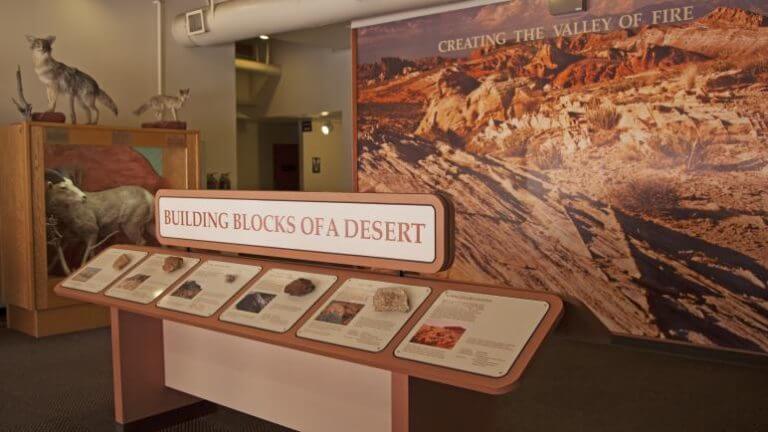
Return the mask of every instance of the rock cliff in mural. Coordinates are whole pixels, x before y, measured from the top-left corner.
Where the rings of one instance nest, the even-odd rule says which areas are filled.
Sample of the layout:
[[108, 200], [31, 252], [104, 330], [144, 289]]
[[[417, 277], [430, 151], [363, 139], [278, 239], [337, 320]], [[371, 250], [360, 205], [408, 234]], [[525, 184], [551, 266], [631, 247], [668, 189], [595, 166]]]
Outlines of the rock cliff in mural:
[[[457, 208], [457, 254], [455, 264], [445, 277], [557, 292], [580, 298], [616, 333], [763, 352], [768, 351], [768, 101], [768, 21], [763, 10], [748, 1], [710, 2], [697, 7], [697, 19], [672, 25], [641, 27], [481, 48], [455, 57], [424, 56], [396, 58], [397, 44], [386, 58], [358, 66], [359, 187], [361, 191], [444, 191], [452, 196]], [[359, 37], [359, 52], [364, 53], [368, 42], [380, 52], [383, 41], [401, 25], [412, 29], [414, 22], [401, 22], [366, 30]], [[469, 19], [503, 14], [506, 4], [463, 11]]]

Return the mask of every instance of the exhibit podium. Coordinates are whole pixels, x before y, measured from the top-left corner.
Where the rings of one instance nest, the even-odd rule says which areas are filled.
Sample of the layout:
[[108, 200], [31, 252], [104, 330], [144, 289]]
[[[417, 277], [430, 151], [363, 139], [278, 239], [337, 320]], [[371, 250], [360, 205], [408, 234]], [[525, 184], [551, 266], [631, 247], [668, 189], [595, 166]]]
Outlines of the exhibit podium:
[[[485, 394], [500, 395], [513, 391], [535, 354], [563, 314], [564, 300], [553, 294], [432, 279], [422, 273], [392, 274], [391, 270], [440, 271], [450, 266], [454, 246], [451, 203], [436, 195], [296, 193], [288, 192], [204, 192], [161, 190], [155, 200], [158, 240], [169, 247], [111, 246], [55, 288], [57, 295], [111, 309], [116, 422], [148, 430], [150, 419], [210, 401], [301, 431], [409, 431], [409, 378], [417, 378]], [[225, 255], [220, 251], [256, 254], [260, 257]]]

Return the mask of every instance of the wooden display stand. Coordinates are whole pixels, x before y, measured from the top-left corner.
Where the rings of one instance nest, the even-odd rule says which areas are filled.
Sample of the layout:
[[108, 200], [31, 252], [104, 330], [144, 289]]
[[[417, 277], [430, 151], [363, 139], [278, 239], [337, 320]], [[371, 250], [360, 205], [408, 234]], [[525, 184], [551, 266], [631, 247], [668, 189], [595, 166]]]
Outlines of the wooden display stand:
[[199, 183], [199, 139], [197, 131], [173, 131], [132, 129], [30, 122], [10, 125], [0, 132], [0, 195], [2, 202], [0, 209], [0, 280], [8, 309], [8, 324], [11, 328], [36, 337], [40, 337], [105, 326], [109, 324], [109, 313], [105, 308], [60, 297], [53, 292], [53, 288], [62, 278], [48, 277], [45, 204], [45, 148], [50, 145], [84, 145], [147, 147], [163, 149], [163, 177], [167, 182], [167, 186], [180, 189], [197, 188]]
[[[271, 214], [296, 214], [297, 220], [307, 218], [305, 211], [317, 208], [317, 217], [328, 222], [338, 215], [355, 214], [360, 207], [378, 204], [369, 217], [409, 222], [431, 219], [423, 231], [421, 251], [436, 258], [432, 261], [413, 252], [414, 260], [386, 258], [388, 253], [397, 253], [397, 247], [389, 250], [368, 237], [368, 248], [360, 249], [346, 239], [338, 243], [358, 252], [346, 255], [351, 262], [367, 261], [389, 270], [405, 266], [439, 269], [451, 263], [453, 237], [450, 205], [440, 197], [427, 195], [402, 195], [386, 194], [328, 194], [261, 192], [159, 191], [155, 205], [164, 222], [158, 221], [158, 240], [166, 245], [249, 251], [283, 259], [261, 259], [135, 246], [114, 246], [124, 251], [140, 251], [148, 254], [114, 279], [93, 283], [92, 289], [66, 280], [54, 289], [61, 296], [108, 307], [111, 311], [116, 422], [122, 427], [140, 427], [149, 431], [149, 421], [209, 400], [305, 432], [351, 430], [408, 432], [410, 426], [409, 379], [413, 377], [492, 395], [512, 392], [547, 336], [553, 331], [564, 312], [564, 302], [556, 294], [400, 276], [323, 264], [305, 264], [294, 260], [310, 256], [323, 263], [342, 263], [344, 255], [331, 243], [318, 241], [311, 229], [291, 252], [280, 246], [281, 239], [247, 235], [228, 237], [225, 232], [233, 226], [221, 222], [212, 236], [194, 230], [188, 220], [173, 222], [175, 207], [198, 215], [204, 207], [215, 213], [226, 208], [229, 216], [256, 215], [268, 205]], [[302, 330], [318, 324], [320, 311], [327, 311], [343, 287], [352, 280], [374, 281], [385, 286], [425, 287], [430, 290], [423, 302], [412, 307], [403, 325], [394, 327], [392, 337], [375, 349], [366, 349], [347, 342], [329, 343], [301, 335]], [[246, 294], [267, 289], [255, 287], [271, 270], [319, 275], [335, 280], [284, 333], [239, 324], [222, 317], [236, 306]], [[495, 302], [520, 304], [519, 315], [507, 309], [494, 311], [491, 330], [485, 318], [464, 317], [467, 344], [453, 351], [461, 362], [452, 367], [440, 366], [427, 356], [423, 362], [403, 357], [399, 352], [414, 344], [413, 331], [436, 316], [440, 300], [449, 298], [488, 299], [469, 307], [469, 315], [493, 310]], [[260, 273], [221, 301], [210, 317], [157, 306], [163, 300], [177, 297], [190, 280], [206, 284], [196, 272], [209, 262], [260, 268]], [[145, 278], [164, 277], [168, 270], [155, 270], [157, 253], [161, 257], [171, 254], [192, 265], [181, 269], [171, 285], [148, 285], [154, 298], [122, 297], [121, 289], [143, 297], [140, 287], [126, 284], [134, 273]], [[384, 328], [384, 315], [368, 322], [375, 327], [333, 327], [358, 335]], [[524, 318], [527, 307], [542, 311], [534, 319]], [[118, 252], [94, 267], [111, 266]], [[495, 368], [469, 372], [478, 364]], [[435, 210], [422, 220], [424, 206]], [[483, 332], [473, 332], [473, 323], [484, 326]], [[238, 243], [226, 247], [227, 238]], [[370, 342], [374, 332], [363, 337]]]

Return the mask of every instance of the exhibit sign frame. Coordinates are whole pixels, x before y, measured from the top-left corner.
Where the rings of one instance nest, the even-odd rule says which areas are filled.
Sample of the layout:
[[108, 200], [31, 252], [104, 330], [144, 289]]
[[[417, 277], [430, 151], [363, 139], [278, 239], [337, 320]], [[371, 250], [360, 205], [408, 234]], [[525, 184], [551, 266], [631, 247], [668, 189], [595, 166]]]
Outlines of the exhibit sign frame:
[[163, 245], [243, 253], [281, 258], [425, 273], [437, 273], [450, 267], [453, 257], [453, 210], [449, 200], [434, 194], [338, 193], [278, 192], [272, 191], [203, 191], [161, 190], [156, 194], [155, 205], [157, 239]]

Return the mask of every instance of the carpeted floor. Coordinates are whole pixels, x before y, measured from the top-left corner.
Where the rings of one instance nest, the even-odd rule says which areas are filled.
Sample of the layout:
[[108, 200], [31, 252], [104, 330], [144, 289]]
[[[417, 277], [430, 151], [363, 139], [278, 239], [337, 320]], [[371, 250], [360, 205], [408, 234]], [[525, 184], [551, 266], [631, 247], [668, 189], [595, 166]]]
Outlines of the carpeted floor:
[[[47, 338], [38, 340], [0, 327], [0, 432], [114, 432], [112, 385], [109, 332], [105, 329]], [[287, 432], [291, 430], [224, 408], [220, 407], [215, 413], [163, 430], [167, 432], [224, 432], [228, 431], [249, 432]]]

